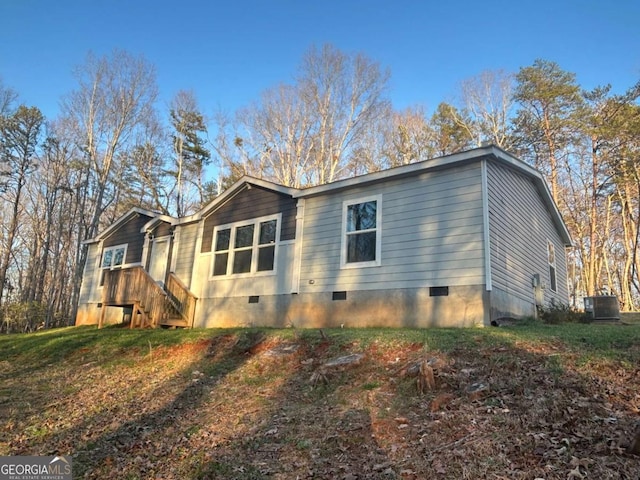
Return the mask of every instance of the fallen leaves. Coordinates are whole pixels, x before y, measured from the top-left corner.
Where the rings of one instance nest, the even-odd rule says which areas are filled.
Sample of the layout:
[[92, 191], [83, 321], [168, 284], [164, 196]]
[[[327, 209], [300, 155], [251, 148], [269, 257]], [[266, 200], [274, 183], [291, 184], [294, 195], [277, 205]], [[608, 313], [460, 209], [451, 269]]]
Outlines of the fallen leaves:
[[[84, 360], [82, 366], [53, 365], [30, 378], [12, 379], [6, 376], [12, 367], [4, 361], [1, 366], [8, 383], [2, 396], [0, 454], [72, 453], [78, 477], [107, 479], [116, 469], [122, 477], [177, 479], [187, 478], [242, 479], [338, 478], [343, 479], [451, 479], [470, 478], [572, 480], [619, 478], [637, 479], [638, 458], [629, 454], [637, 417], [639, 381], [636, 367], [618, 362], [591, 366], [577, 363], [558, 342], [549, 345], [485, 346], [480, 338], [472, 348], [458, 348], [447, 353], [426, 351], [418, 344], [375, 345], [365, 350], [355, 343], [333, 348], [327, 335], [318, 346], [291, 340], [278, 341], [263, 334], [223, 334], [205, 342], [155, 349], [151, 359], [123, 355], [123, 364], [107, 367]], [[5, 399], [9, 387], [20, 394]], [[59, 390], [50, 388], [54, 384], [67, 386]]]

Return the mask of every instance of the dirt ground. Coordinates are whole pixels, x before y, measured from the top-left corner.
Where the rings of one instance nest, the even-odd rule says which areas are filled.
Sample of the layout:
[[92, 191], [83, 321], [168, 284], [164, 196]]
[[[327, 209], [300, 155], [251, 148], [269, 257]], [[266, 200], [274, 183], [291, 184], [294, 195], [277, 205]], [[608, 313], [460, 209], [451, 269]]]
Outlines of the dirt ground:
[[[427, 349], [422, 343], [382, 342], [337, 344], [325, 335], [312, 342], [296, 338], [283, 340], [252, 332], [221, 335], [195, 343], [125, 352], [108, 362], [95, 361], [90, 350], [77, 350], [64, 364], [46, 365], [30, 374], [28, 381], [12, 374], [8, 386], [16, 394], [0, 400], [0, 455], [73, 454], [74, 478], [171, 479], [587, 479], [640, 479], [640, 457], [626, 452], [640, 417], [640, 366], [619, 360], [591, 360], [555, 341], [496, 344], [479, 335], [475, 344], [456, 347], [445, 353]], [[18, 366], [0, 362], [0, 372], [17, 371]], [[426, 382], [424, 368], [434, 375]]]

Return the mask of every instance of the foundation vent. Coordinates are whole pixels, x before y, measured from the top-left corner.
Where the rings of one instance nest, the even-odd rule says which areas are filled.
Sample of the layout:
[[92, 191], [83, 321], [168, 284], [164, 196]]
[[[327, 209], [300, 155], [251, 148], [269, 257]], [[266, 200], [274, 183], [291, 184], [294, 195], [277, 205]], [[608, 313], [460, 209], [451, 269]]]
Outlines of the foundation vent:
[[449, 287], [447, 286], [441, 286], [437, 287], [430, 287], [429, 290], [429, 296], [433, 297], [436, 296], [448, 296], [449, 294]]
[[347, 292], [345, 291], [334, 291], [332, 294], [332, 300], [346, 300], [347, 298]]

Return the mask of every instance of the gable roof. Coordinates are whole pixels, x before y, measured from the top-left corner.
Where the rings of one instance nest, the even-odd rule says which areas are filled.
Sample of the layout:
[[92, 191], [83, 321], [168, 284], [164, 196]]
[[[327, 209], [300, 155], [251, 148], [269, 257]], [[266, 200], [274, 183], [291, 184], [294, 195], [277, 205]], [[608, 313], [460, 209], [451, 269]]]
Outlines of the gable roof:
[[294, 197], [301, 198], [317, 196], [353, 187], [373, 184], [393, 179], [416, 175], [426, 171], [452, 167], [485, 159], [492, 159], [502, 164], [513, 168], [533, 181], [544, 203], [548, 210], [564, 244], [568, 246], [572, 245], [572, 241], [563, 219], [541, 173], [513, 155], [494, 145], [490, 145], [427, 160], [337, 181], [330, 183], [297, 190]]
[[115, 222], [95, 237], [84, 241], [84, 244], [94, 243], [107, 237], [135, 214], [151, 217], [142, 229], [142, 233], [159, 221], [164, 221], [173, 225], [191, 223], [199, 220], [226, 204], [241, 192], [254, 186], [280, 193], [296, 198], [304, 198], [333, 193], [348, 188], [373, 184], [414, 175], [431, 170], [449, 168], [485, 159], [492, 159], [504, 165], [511, 167], [532, 180], [551, 216], [564, 244], [568, 246], [572, 245], [571, 237], [546, 183], [540, 172], [506, 151], [494, 145], [490, 145], [410, 164], [336, 181], [331, 183], [299, 189], [245, 175], [195, 214], [179, 218], [169, 216], [136, 207], [132, 208]]
[[156, 212], [137, 207], [133, 207], [128, 211], [117, 219], [114, 223], [110, 225], [94, 237], [83, 241], [82, 244], [88, 244], [95, 243], [106, 238], [110, 235], [126, 222], [138, 215], [143, 215], [151, 218], [152, 219], [162, 215]]
[[295, 188], [285, 186], [265, 180], [256, 178], [246, 175], [244, 175], [230, 187], [196, 213], [192, 215], [180, 219], [180, 223], [188, 223], [199, 220], [221, 207], [233, 199], [237, 195], [246, 189], [249, 189], [254, 186], [277, 192], [293, 197], [300, 191]]
[[171, 226], [178, 224], [180, 219], [172, 216], [161, 214], [156, 214], [154, 218], [150, 219], [147, 223], [144, 224], [140, 231], [142, 233], [149, 231], [156, 223], [163, 222], [169, 223]]

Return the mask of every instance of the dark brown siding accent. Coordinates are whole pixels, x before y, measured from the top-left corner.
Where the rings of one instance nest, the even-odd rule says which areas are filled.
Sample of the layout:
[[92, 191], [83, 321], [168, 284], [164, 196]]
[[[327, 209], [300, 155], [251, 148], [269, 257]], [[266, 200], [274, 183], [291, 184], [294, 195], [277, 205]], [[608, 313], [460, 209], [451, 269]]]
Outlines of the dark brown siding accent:
[[295, 239], [296, 219], [296, 207], [297, 201], [290, 196], [252, 185], [250, 189], [245, 189], [240, 192], [227, 203], [216, 210], [205, 219], [201, 253], [211, 252], [213, 232], [216, 225], [222, 225], [274, 214], [282, 213], [282, 221], [280, 239], [282, 241]]
[[140, 232], [141, 228], [152, 218], [141, 214], [135, 214], [107, 237], [104, 241], [103, 247], [107, 247], [124, 244], [128, 244], [125, 263], [136, 263], [142, 261], [142, 252], [144, 241], [144, 234]]
[[156, 237], [160, 237], [170, 235], [172, 232], [172, 227], [170, 223], [165, 222], [161, 222], [157, 224], [156, 225], [153, 231], [153, 235]]

